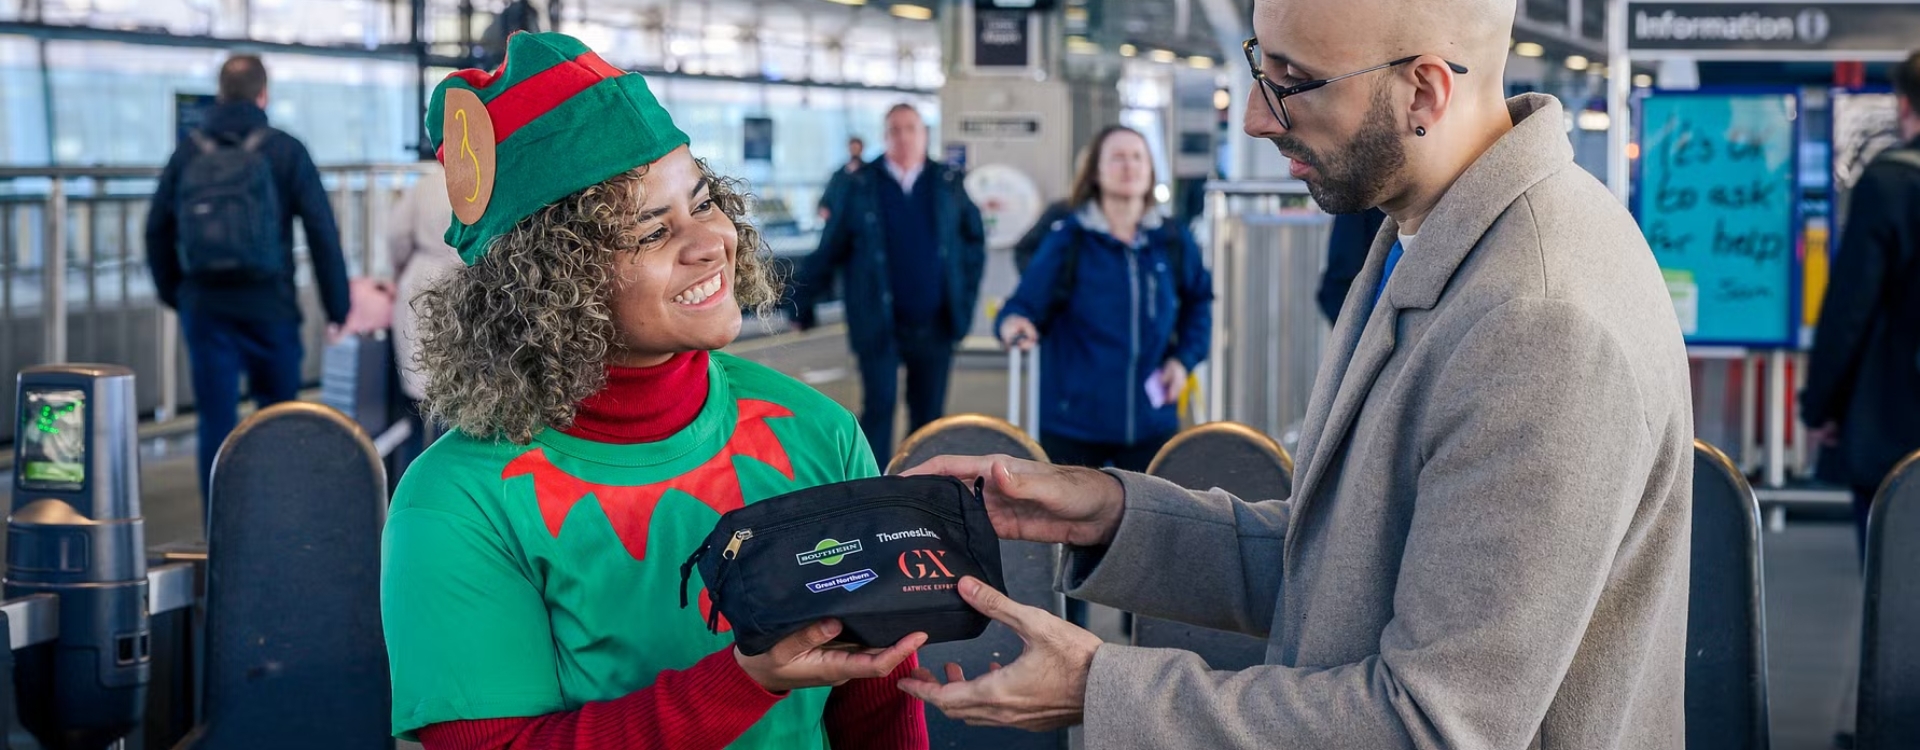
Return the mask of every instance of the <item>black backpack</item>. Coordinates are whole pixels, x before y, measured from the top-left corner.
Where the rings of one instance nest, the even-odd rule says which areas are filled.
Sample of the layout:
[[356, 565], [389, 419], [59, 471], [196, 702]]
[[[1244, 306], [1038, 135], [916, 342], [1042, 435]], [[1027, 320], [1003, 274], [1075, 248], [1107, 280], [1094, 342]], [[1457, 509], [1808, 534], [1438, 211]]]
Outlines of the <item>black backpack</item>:
[[177, 187], [178, 254], [183, 273], [188, 277], [224, 281], [242, 281], [283, 276], [287, 267], [287, 251], [280, 246], [281, 204], [270, 163], [259, 149], [275, 131], [263, 127], [248, 134], [237, 143], [195, 131], [188, 133], [198, 153], [188, 161]]
[[[1066, 221], [1061, 228], [1072, 233], [1064, 248], [1065, 256], [1052, 288], [1044, 327], [1048, 327], [1068, 310], [1075, 289], [1080, 247], [1087, 238], [1087, 230], [1076, 221]], [[1184, 279], [1184, 264], [1185, 248], [1178, 240], [1179, 232], [1166, 232], [1149, 247], [1158, 247], [1168, 255], [1169, 269], [1174, 280], [1176, 295]]]

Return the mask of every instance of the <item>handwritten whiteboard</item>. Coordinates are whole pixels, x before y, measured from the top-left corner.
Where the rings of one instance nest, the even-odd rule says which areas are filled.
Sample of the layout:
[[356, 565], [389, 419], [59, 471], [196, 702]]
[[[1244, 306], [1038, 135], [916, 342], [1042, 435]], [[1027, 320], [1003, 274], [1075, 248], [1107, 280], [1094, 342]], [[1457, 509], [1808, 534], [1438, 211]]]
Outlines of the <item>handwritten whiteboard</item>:
[[1644, 97], [1641, 102], [1636, 216], [1665, 276], [1688, 344], [1787, 347], [1794, 343], [1797, 289], [1796, 98], [1784, 93], [1717, 94], [1665, 93]]

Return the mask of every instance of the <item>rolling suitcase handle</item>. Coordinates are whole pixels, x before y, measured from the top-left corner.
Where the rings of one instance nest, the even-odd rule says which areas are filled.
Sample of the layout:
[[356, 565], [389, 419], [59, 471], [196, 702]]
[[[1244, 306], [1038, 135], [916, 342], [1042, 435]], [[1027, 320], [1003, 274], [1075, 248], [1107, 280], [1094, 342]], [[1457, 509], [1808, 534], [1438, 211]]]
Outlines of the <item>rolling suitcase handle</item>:
[[1008, 348], [1008, 421], [1037, 440], [1039, 436], [1041, 407], [1039, 395], [1041, 356], [1037, 347], [1030, 351], [1023, 350], [1017, 342]]

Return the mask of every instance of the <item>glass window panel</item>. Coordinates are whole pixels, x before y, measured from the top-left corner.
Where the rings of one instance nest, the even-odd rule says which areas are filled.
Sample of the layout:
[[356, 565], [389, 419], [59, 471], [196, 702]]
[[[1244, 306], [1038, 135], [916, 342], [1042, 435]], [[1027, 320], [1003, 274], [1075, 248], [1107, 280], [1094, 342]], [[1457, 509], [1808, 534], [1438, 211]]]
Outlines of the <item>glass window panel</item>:
[[[214, 94], [218, 68], [228, 54], [223, 50], [130, 45], [108, 42], [48, 42], [54, 127], [53, 156], [64, 165], [149, 165], [163, 163], [174, 149], [175, 94]], [[272, 125], [304, 140], [315, 160], [321, 164], [405, 160], [418, 136], [412, 62], [278, 54], [263, 56], [270, 77], [268, 114]]]
[[50, 156], [43, 82], [40, 73], [36, 41], [23, 36], [0, 35], [0, 163], [19, 166], [37, 166], [49, 164]]

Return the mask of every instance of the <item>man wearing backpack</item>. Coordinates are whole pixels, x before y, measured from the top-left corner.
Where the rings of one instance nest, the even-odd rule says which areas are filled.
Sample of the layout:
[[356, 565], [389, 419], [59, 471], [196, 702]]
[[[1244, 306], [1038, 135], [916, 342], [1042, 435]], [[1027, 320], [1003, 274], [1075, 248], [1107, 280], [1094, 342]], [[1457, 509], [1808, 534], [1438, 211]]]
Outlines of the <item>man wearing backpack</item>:
[[1869, 508], [1877, 488], [1900, 459], [1920, 447], [1920, 296], [1913, 291], [1920, 288], [1920, 51], [1892, 69], [1903, 146], [1886, 149], [1866, 167], [1852, 194], [1815, 335], [1806, 388], [1801, 395], [1803, 418], [1820, 442], [1838, 449], [1823, 453], [1819, 475], [1853, 487], [1855, 519], [1863, 550]]
[[159, 300], [177, 312], [187, 347], [198, 414], [199, 466], [203, 498], [215, 452], [237, 422], [239, 383], [242, 373], [259, 407], [295, 398], [301, 382], [302, 348], [291, 219], [300, 216], [330, 334], [346, 319], [350, 305], [346, 271], [336, 224], [316, 167], [302, 142], [267, 125], [267, 72], [258, 56], [231, 56], [220, 69], [217, 103], [202, 127], [181, 143], [165, 167], [152, 200], [146, 228], [147, 259]]

